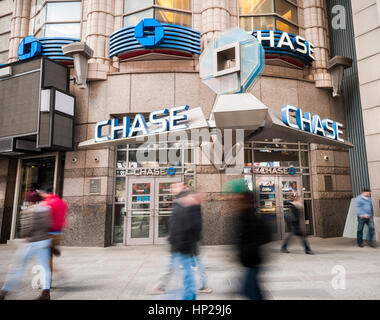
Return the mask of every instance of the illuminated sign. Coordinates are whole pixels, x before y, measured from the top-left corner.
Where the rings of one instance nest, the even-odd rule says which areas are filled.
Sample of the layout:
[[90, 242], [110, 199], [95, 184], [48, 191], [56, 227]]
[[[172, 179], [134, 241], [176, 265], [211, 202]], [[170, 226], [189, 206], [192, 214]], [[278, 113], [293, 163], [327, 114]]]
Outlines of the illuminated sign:
[[314, 51], [314, 45], [310, 42], [300, 36], [285, 32], [269, 30], [261, 30], [253, 31], [252, 35], [256, 37], [259, 42], [263, 45], [267, 59], [279, 59], [299, 67], [310, 66], [315, 59], [313, 55]]
[[164, 30], [161, 24], [157, 20], [153, 19], [144, 19], [135, 27], [134, 34], [135, 38], [145, 47], [152, 48], [159, 45], [162, 40], [164, 36]]
[[[287, 105], [282, 108], [281, 117], [283, 122], [288, 126], [292, 128], [300, 130], [313, 134], [322, 136], [330, 139], [339, 141], [344, 143], [344, 139], [341, 137], [343, 134], [343, 125], [335, 121], [328, 119], [323, 119], [322, 121], [319, 115], [314, 115], [312, 116], [310, 112], [303, 113], [302, 109], [289, 105]], [[291, 122], [291, 114], [295, 115], [296, 121]]]
[[289, 175], [287, 174], [293, 175], [297, 173], [296, 169], [293, 167], [286, 168], [282, 167], [256, 167], [258, 168], [253, 168], [253, 173], [256, 174], [262, 174], [285, 175]]
[[62, 46], [76, 42], [81, 40], [76, 38], [58, 37], [46, 37], [37, 39], [30, 35], [24, 38], [21, 42], [18, 48], [18, 57], [20, 61], [30, 59], [35, 57], [42, 56], [47, 57], [52, 60], [58, 61], [61, 63], [70, 65], [73, 64], [73, 58], [64, 55], [62, 50]]
[[[149, 128], [142, 114], [136, 114], [131, 126], [131, 121], [130, 117], [125, 116], [121, 125], [118, 119], [112, 119], [99, 122], [95, 125], [95, 141], [98, 142], [106, 142], [104, 141], [119, 139], [120, 132], [122, 138], [127, 138], [135, 136], [139, 133], [143, 135], [162, 133], [168, 131], [187, 129], [187, 124], [178, 122], [187, 121], [187, 115], [183, 114], [181, 115], [177, 114], [189, 109], [189, 106], [185, 105], [186, 106], [180, 106], [169, 109], [164, 109], [151, 112], [149, 116], [149, 122], [154, 128]], [[110, 127], [110, 135], [106, 136], [102, 136], [102, 128], [108, 126]]]
[[41, 44], [37, 39], [30, 35], [29, 35], [22, 40], [18, 48], [18, 54], [19, 60], [24, 60], [39, 56], [40, 56], [42, 52], [42, 48]]
[[[128, 26], [116, 31], [110, 35], [110, 57], [118, 56], [121, 61], [133, 58], [139, 56], [149, 55], [152, 54], [191, 57], [195, 54], [201, 55], [201, 37], [200, 32], [184, 26], [165, 23], [161, 23], [154, 19], [148, 18], [142, 20], [135, 26]], [[152, 59], [148, 56], [147, 59]]]

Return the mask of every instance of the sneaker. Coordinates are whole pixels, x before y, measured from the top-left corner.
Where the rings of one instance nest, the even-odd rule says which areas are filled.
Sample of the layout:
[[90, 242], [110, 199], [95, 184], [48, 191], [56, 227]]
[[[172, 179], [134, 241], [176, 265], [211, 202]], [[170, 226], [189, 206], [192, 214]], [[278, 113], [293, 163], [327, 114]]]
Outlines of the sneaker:
[[369, 245], [373, 248], [376, 248], [376, 245], [373, 243]]
[[365, 246], [362, 244], [358, 244], [359, 247], [362, 248]]
[[46, 289], [42, 291], [41, 295], [37, 298], [34, 300], [50, 300], [50, 290]]
[[314, 255], [316, 254], [312, 251], [311, 250], [304, 252], [309, 255]]
[[202, 288], [197, 290], [198, 293], [205, 293], [209, 294], [213, 292], [214, 291], [210, 288], [208, 287], [206, 288]]
[[156, 295], [165, 293], [165, 290], [160, 288], [154, 288], [149, 292], [147, 293], [150, 295]]
[[290, 253], [290, 251], [289, 251], [285, 248], [281, 248], [281, 252], [284, 253]]

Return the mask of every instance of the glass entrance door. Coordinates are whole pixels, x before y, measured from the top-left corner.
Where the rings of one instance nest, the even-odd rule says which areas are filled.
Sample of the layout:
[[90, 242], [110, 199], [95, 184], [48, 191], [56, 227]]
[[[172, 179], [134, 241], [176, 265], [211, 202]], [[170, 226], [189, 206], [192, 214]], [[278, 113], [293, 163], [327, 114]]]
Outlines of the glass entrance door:
[[172, 210], [173, 195], [171, 193], [170, 185], [176, 182], [180, 182], [182, 178], [171, 178], [163, 178], [129, 179], [128, 186], [127, 211], [126, 228], [127, 232], [126, 245], [151, 244], [164, 244], [168, 235], [169, 229], [169, 220]]
[[153, 231], [154, 203], [153, 195], [154, 189], [154, 179], [130, 179], [129, 184], [129, 195], [127, 201], [128, 208], [127, 213], [127, 244], [148, 244], [153, 243]]
[[284, 213], [289, 210], [288, 205], [290, 199], [290, 195], [294, 192], [300, 192], [302, 189], [301, 182], [301, 178], [297, 176], [288, 177], [270, 176], [258, 176], [256, 179], [257, 212], [266, 220], [270, 227], [274, 240], [284, 239], [287, 233], [290, 232], [285, 222]]
[[21, 160], [20, 174], [21, 178], [19, 190], [17, 191], [19, 196], [16, 214], [16, 224], [14, 238], [20, 238], [20, 228], [19, 213], [29, 205], [28, 201], [28, 197], [31, 192], [37, 189], [47, 190], [45, 191], [53, 192], [54, 188], [56, 165], [56, 156], [49, 156], [45, 157], [24, 159]]

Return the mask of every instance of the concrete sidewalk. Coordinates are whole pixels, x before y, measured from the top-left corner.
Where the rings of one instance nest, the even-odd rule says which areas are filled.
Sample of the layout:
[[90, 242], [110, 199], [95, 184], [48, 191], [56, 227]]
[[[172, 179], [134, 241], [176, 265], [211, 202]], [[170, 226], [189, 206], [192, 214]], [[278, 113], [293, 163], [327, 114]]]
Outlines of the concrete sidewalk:
[[[266, 246], [267, 259], [261, 275], [263, 291], [267, 299], [380, 299], [380, 249], [374, 249], [369, 247], [359, 248], [353, 239], [340, 238], [330, 239], [310, 238], [311, 246], [316, 255], [312, 256], [304, 254], [299, 240], [294, 239], [289, 248], [290, 254], [279, 253], [280, 242], [273, 242]], [[103, 248], [80, 248], [66, 247], [62, 248], [62, 256], [55, 259], [56, 272], [53, 279], [52, 299], [147, 299], [165, 299], [165, 295], [151, 295], [147, 294], [165, 268], [168, 257], [168, 246], [141, 246], [121, 247]], [[244, 299], [238, 293], [243, 269], [235, 259], [235, 252], [233, 246], [203, 246], [202, 250], [203, 262], [209, 277], [210, 286], [215, 290], [212, 294], [198, 294], [197, 299], [223, 300]], [[32, 288], [32, 279], [37, 275], [32, 273], [32, 268], [37, 262], [29, 264], [19, 292], [9, 295], [9, 299], [34, 299], [40, 291]], [[12, 245], [0, 245], [0, 285], [4, 280], [16, 247]], [[345, 289], [334, 289], [334, 268], [340, 272], [345, 271]], [[175, 275], [169, 287], [173, 289], [181, 282]]]

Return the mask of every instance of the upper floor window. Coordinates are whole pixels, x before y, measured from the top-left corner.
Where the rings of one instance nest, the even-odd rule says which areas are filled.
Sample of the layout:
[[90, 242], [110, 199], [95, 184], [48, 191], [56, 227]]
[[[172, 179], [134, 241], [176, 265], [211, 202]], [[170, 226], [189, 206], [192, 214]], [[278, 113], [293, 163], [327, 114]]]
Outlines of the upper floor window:
[[136, 26], [143, 18], [153, 18], [162, 23], [167, 23], [191, 27], [192, 25], [192, 0], [124, 0], [124, 26]]
[[5, 64], [8, 62], [9, 44], [9, 40], [11, 33], [11, 23], [13, 4], [12, 0], [2, 0], [0, 3], [0, 64]]
[[247, 31], [260, 30], [278, 30], [295, 34], [299, 34], [298, 21], [298, 16], [296, 0], [239, 0], [239, 23], [241, 28]]
[[77, 1], [67, 2], [48, 2], [43, 5], [42, 0], [36, 0], [36, 9], [37, 13], [34, 22], [34, 34], [36, 38], [49, 37], [57, 37], [80, 38], [81, 32], [80, 27], [82, 3]]

